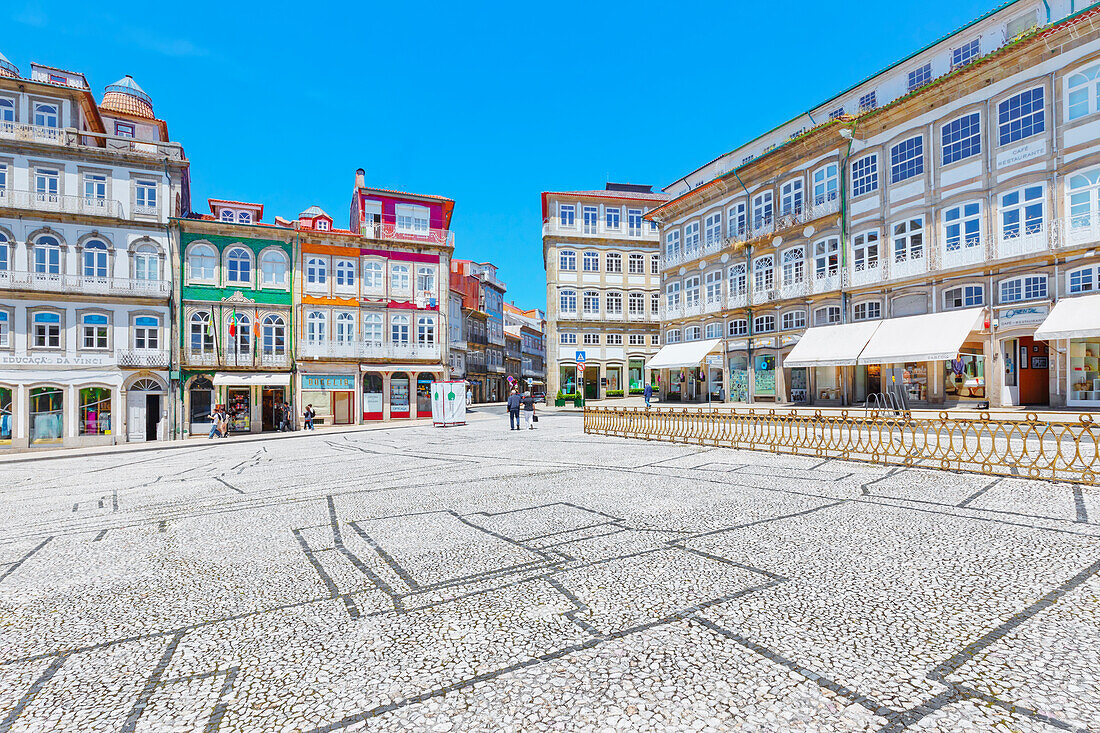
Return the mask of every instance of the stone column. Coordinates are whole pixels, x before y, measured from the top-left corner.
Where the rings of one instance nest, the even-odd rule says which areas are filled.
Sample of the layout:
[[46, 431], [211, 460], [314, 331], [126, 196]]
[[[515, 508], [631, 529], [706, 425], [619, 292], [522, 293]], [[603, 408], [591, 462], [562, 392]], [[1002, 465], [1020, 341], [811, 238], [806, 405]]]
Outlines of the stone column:
[[390, 396], [391, 376], [392, 372], [383, 370], [382, 375], [383, 379], [382, 392], [382, 420], [386, 422], [390, 421]]

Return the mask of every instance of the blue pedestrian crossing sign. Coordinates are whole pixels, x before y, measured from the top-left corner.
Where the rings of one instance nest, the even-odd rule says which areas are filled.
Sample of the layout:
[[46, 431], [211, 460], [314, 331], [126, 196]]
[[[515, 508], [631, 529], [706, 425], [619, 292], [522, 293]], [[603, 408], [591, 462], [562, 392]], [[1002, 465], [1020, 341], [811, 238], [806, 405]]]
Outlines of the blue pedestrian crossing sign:
[[586, 361], [586, 352], [582, 350], [576, 350], [576, 360], [578, 367], [583, 368]]

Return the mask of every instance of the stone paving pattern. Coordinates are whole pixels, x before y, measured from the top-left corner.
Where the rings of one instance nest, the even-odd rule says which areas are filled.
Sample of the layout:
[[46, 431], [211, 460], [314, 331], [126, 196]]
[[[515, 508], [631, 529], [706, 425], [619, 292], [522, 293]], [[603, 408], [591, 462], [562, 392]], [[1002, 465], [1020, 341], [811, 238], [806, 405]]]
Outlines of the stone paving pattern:
[[1100, 731], [1100, 495], [1072, 485], [586, 436], [576, 414], [546, 414], [536, 432], [509, 432], [504, 417], [481, 415], [464, 428], [414, 427], [253, 443], [202, 441], [159, 451], [7, 464], [0, 468], [0, 731], [334, 731], [338, 730], [981, 731]]

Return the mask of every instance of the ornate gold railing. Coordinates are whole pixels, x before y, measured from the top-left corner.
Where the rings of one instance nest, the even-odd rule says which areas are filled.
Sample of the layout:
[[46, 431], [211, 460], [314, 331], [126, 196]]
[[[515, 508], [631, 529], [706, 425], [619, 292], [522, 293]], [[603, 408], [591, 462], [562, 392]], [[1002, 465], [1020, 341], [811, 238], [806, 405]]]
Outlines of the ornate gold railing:
[[934, 418], [882, 412], [854, 415], [842, 410], [835, 415], [808, 412], [746, 409], [698, 410], [670, 408], [587, 407], [584, 412], [584, 429], [587, 433], [842, 459], [1089, 484], [1100, 484], [1100, 425], [1087, 413], [1072, 421], [1040, 420], [1036, 413], [1029, 413], [1020, 420], [994, 419], [984, 411], [975, 419], [964, 419], [942, 411]]

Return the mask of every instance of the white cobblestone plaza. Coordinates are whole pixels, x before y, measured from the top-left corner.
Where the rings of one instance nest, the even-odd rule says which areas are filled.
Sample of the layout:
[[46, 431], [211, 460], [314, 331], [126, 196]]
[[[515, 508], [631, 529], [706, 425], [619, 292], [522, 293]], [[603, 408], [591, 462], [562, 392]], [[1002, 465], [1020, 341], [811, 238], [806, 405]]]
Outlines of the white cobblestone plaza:
[[586, 436], [578, 414], [544, 414], [537, 431], [510, 432], [505, 416], [480, 412], [464, 428], [401, 427], [254, 441], [193, 441], [181, 447], [0, 463], [0, 733], [43, 731], [697, 731], [1097, 731], [1100, 724], [1100, 495], [1073, 485]]

